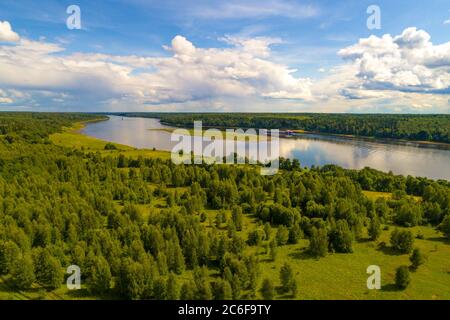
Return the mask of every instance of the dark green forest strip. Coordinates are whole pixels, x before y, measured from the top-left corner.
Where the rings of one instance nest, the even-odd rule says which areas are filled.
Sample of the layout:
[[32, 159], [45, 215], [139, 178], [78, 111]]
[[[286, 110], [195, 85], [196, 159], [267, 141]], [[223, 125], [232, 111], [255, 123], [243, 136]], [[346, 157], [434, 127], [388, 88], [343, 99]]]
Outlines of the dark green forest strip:
[[370, 137], [384, 139], [399, 139], [424, 142], [450, 143], [450, 115], [372, 114], [322, 114], [306, 113], [300, 114], [290, 113], [165, 113], [119, 113], [119, 115], [127, 116], [160, 118], [163, 123], [170, 125], [182, 127], [192, 127], [195, 120], [203, 120], [203, 127], [228, 128], [254, 128], [300, 130], [317, 133], [347, 135], [359, 137]]

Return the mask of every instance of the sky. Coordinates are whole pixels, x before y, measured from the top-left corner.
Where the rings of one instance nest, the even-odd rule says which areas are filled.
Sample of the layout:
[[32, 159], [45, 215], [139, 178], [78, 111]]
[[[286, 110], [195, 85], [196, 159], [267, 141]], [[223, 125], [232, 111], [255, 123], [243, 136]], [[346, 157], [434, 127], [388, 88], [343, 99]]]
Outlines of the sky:
[[[362, 113], [450, 113], [450, 2], [446, 0], [406, 1], [378, 0], [308, 1], [274, 0], [183, 1], [123, 0], [106, 1], [0, 0], [0, 110], [27, 111], [80, 111], [87, 112], [110, 111], [259, 112], [339, 112]], [[80, 10], [79, 18], [69, 7], [74, 5]]]

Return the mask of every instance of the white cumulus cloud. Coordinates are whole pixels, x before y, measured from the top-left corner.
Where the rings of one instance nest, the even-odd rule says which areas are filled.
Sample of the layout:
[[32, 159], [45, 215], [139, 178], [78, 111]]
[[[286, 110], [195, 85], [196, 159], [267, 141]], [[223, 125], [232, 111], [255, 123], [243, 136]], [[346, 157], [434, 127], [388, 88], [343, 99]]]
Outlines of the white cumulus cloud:
[[[250, 39], [239, 39], [227, 38], [229, 48], [198, 48], [183, 36], [178, 35], [173, 38], [170, 45], [164, 47], [172, 55], [157, 57], [135, 56], [120, 56], [83, 53], [64, 55], [64, 48], [59, 44], [22, 39], [15, 45], [0, 46], [0, 86], [30, 92], [36, 97], [37, 92], [52, 92], [64, 95], [67, 100], [90, 105], [96, 104], [137, 105], [184, 103], [195, 101], [205, 101], [212, 104], [215, 100], [241, 98], [264, 99], [284, 99], [307, 100], [312, 98], [309, 88], [311, 84], [309, 79], [296, 77], [292, 74], [297, 71], [271, 61], [269, 46], [279, 40], [264, 38]], [[62, 102], [62, 98], [58, 97], [52, 102]]]
[[387, 34], [381, 37], [373, 36], [362, 39], [356, 44], [340, 50], [339, 55], [357, 67], [357, 71], [355, 75], [359, 80], [361, 86], [366, 89], [383, 90], [395, 90], [407, 92], [438, 93], [449, 93], [450, 85], [450, 42], [439, 45], [433, 45], [430, 35], [425, 31], [414, 28], [406, 28], [401, 35], [393, 37]]
[[15, 42], [19, 41], [20, 38], [18, 34], [12, 30], [12, 28], [9, 22], [7, 21], [0, 21], [0, 42]]
[[283, 41], [277, 38], [259, 37], [225, 36], [221, 38], [228, 46], [217, 48], [206, 48], [198, 47], [183, 35], [177, 35], [164, 47], [167, 54], [155, 56], [125, 55], [121, 56], [95, 53], [66, 53], [63, 43], [54, 44], [45, 40], [35, 41], [18, 37], [16, 42], [0, 45], [0, 103], [4, 105], [43, 106], [60, 110], [68, 109], [86, 111], [107, 110], [260, 111], [326, 111], [330, 112], [349, 111], [400, 111], [449, 112], [450, 64], [450, 42], [434, 45], [428, 32], [414, 28], [407, 28], [399, 35], [370, 36], [340, 50], [339, 54], [344, 60], [343, 64], [320, 70], [322, 76], [316, 81], [300, 75], [302, 70], [293, 69], [275, 57], [271, 49], [273, 45], [282, 45]]

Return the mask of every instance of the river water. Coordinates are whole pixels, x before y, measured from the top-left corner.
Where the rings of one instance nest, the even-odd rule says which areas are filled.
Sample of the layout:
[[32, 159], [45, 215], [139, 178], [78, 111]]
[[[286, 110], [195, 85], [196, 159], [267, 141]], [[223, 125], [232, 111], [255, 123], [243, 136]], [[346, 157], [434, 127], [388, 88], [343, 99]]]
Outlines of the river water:
[[[443, 179], [450, 180], [450, 150], [399, 144], [352, 139], [323, 135], [314, 135], [306, 134], [299, 137], [291, 138], [280, 138], [280, 156], [299, 160], [302, 166], [333, 164], [352, 169], [360, 169], [367, 166], [386, 172], [391, 171], [396, 174], [419, 176], [435, 179]], [[135, 147], [171, 151], [176, 142], [171, 142], [171, 132], [160, 130], [148, 130], [153, 129], [174, 128], [160, 123], [158, 119], [130, 117], [109, 116], [110, 120], [86, 124], [81, 133], [108, 141], [119, 143]]]

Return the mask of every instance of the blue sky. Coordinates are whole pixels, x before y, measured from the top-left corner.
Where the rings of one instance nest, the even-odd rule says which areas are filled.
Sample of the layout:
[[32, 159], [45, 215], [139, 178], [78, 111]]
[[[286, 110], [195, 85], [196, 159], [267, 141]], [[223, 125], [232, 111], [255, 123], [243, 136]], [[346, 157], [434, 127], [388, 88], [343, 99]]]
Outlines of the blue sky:
[[[44, 61], [50, 75], [55, 71], [55, 79], [42, 79], [43, 85], [27, 85], [26, 71], [23, 79], [0, 77], [0, 109], [79, 110], [125, 110], [242, 111], [316, 111], [341, 112], [449, 112], [449, 78], [450, 4], [448, 0], [414, 1], [291, 1], [287, 0], [251, 1], [149, 1], [139, 0], [117, 1], [22, 1], [1, 0], [0, 5], [0, 22], [7, 22], [20, 40], [0, 42], [0, 54], [7, 51], [10, 60], [4, 62], [4, 70], [26, 51], [36, 53], [35, 62]], [[390, 43], [401, 43], [393, 38], [402, 36], [406, 39], [423, 38], [420, 58], [399, 58], [395, 63], [384, 58], [390, 52]], [[66, 7], [74, 4], [81, 8], [81, 30], [68, 30], [66, 26]], [[366, 26], [367, 6], [377, 4], [381, 10], [381, 30], [369, 30]], [[61, 79], [64, 85], [55, 85], [57, 65], [73, 66], [75, 60], [76, 70], [68, 66], [65, 72], [74, 76]], [[382, 56], [370, 43], [351, 50], [361, 40], [373, 36], [375, 45], [384, 47]], [[75, 81], [102, 83], [93, 93]], [[30, 70], [30, 77], [45, 71], [36, 66], [23, 65], [22, 70]], [[401, 48], [394, 55], [412, 57], [410, 47], [407, 52]], [[221, 57], [225, 61], [206, 62], [210, 54]], [[374, 72], [361, 69], [377, 63], [381, 66]], [[319, 86], [331, 87], [336, 91], [321, 94]], [[92, 63], [94, 68], [80, 70], [82, 61]], [[376, 42], [387, 34], [392, 35], [392, 41]], [[370, 58], [355, 55], [355, 50], [359, 53], [367, 49]], [[118, 73], [107, 80], [106, 68]], [[187, 54], [183, 50], [191, 45], [198, 49]], [[122, 88], [112, 87], [110, 82], [123, 82]], [[417, 65], [423, 65], [425, 69], [408, 71]], [[349, 83], [338, 88], [340, 78]], [[133, 58], [149, 59], [144, 64]], [[225, 70], [230, 78], [217, 73]], [[231, 54], [228, 67], [223, 65]], [[259, 74], [248, 74], [252, 70], [258, 70]], [[404, 33], [407, 28], [416, 28], [408, 33]], [[403, 70], [394, 76], [400, 65]], [[192, 59], [177, 59], [189, 55]], [[146, 86], [146, 82], [159, 84]]]

